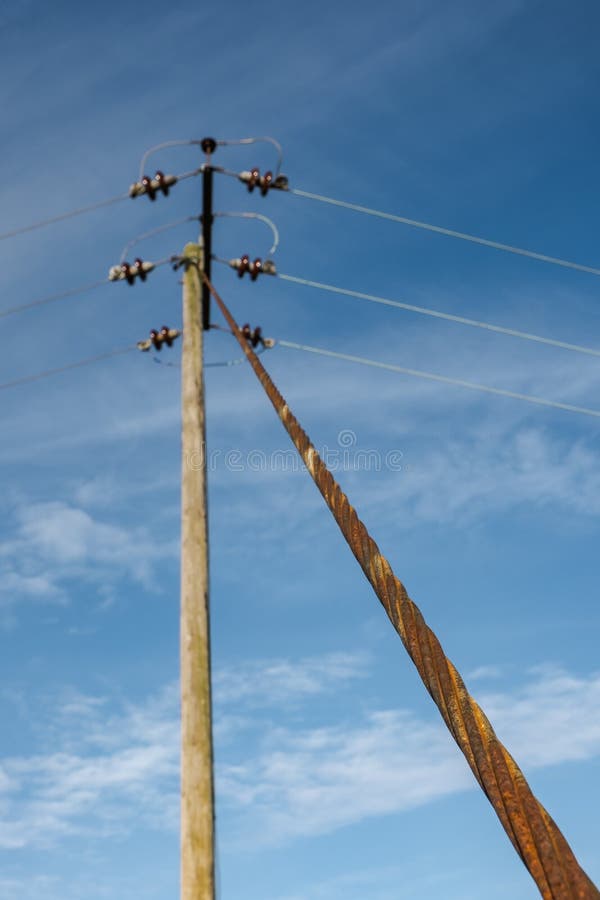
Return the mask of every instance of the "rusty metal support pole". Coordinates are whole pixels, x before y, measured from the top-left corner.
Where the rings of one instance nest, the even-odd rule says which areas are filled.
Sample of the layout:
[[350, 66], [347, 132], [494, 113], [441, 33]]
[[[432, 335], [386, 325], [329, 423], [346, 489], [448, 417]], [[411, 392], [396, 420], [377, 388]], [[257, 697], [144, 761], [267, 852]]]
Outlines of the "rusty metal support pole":
[[200, 277], [203, 261], [203, 249], [195, 244], [187, 244], [182, 257], [192, 263], [185, 266], [183, 290], [182, 410], [181, 613], [180, 629], [181, 703], [181, 900], [214, 900], [214, 799], [211, 701], [206, 452], [203, 370], [203, 334], [200, 297]]
[[480, 706], [469, 693], [458, 671], [444, 653], [442, 646], [378, 547], [287, 405], [214, 287], [208, 283], [213, 296], [325, 501], [358, 562], [384, 608], [446, 724], [465, 757], [477, 781], [489, 800], [514, 847], [535, 881], [544, 900], [600, 900], [600, 892], [580, 866], [565, 838], [546, 810], [533, 794], [518, 765], [498, 738]]

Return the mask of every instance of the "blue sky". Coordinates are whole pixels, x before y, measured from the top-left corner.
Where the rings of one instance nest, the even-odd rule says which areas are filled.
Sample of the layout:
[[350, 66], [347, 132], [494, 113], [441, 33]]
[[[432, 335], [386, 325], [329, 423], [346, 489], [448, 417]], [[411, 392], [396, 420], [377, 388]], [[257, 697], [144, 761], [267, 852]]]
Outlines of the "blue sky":
[[[168, 139], [273, 135], [283, 146], [291, 185], [597, 266], [598, 8], [591, 2], [316, 4], [104, 4], [15, 2], [0, 8], [0, 94], [3, 116], [0, 232], [128, 190], [145, 148]], [[290, 445], [253, 374], [241, 366], [207, 369], [212, 601], [219, 882], [222, 900], [353, 900], [533, 898], [539, 895], [449, 736], [411, 663], [306, 474], [273, 463]], [[178, 691], [179, 371], [133, 354], [0, 393], [5, 510], [0, 533], [0, 900], [171, 900], [178, 891]], [[264, 357], [268, 368], [318, 449], [338, 452], [339, 481], [591, 877], [599, 881], [600, 688], [597, 548], [600, 476], [598, 420], [277, 348]], [[263, 200], [229, 179], [216, 179], [215, 209], [258, 211], [274, 218], [282, 239], [276, 258], [279, 271], [596, 347], [600, 316], [593, 277], [276, 193]], [[215, 283], [239, 320], [262, 325], [265, 334], [569, 403], [600, 409], [598, 360], [265, 278], [253, 285], [216, 265]], [[155, 326], [180, 324], [180, 277], [163, 266], [141, 286], [113, 285], [4, 320], [0, 382], [134, 343]], [[0, 309], [103, 278], [129, 239], [156, 226], [199, 212], [200, 183], [189, 179], [152, 205], [142, 198], [0, 243]], [[219, 256], [266, 255], [270, 237], [263, 225], [229, 219], [215, 224], [214, 247]], [[217, 162], [232, 169], [273, 166], [271, 147], [219, 148]], [[149, 239], [138, 248], [145, 258], [162, 259], [196, 237], [189, 224]], [[202, 161], [194, 147], [164, 150], [151, 162], [171, 172], [186, 172]], [[206, 340], [209, 362], [238, 356], [231, 338], [216, 332]], [[382, 465], [353, 467], [361, 452]]]

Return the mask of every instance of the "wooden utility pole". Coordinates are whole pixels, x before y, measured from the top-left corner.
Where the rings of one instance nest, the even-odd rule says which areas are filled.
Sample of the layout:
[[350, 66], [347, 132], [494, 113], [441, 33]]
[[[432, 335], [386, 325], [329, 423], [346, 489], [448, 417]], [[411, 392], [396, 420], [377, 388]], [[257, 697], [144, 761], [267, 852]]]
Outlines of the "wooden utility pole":
[[202, 246], [188, 243], [182, 256], [193, 263], [185, 265], [183, 285], [182, 414], [182, 493], [180, 671], [181, 686], [181, 900], [214, 900], [214, 799], [210, 659], [206, 444], [203, 369], [203, 332], [200, 275], [204, 263]]

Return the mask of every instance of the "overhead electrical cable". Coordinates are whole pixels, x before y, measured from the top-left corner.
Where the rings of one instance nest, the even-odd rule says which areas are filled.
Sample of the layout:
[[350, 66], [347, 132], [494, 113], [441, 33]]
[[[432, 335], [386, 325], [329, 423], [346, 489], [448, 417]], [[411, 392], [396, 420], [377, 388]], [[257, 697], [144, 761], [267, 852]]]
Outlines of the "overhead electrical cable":
[[104, 279], [63, 292], [54, 294], [43, 298], [19, 305], [0, 310], [0, 318], [2, 318], [44, 305], [89, 292], [109, 283], [108, 279]]
[[0, 390], [4, 390], [16, 387], [25, 384], [41, 380], [50, 377], [97, 362], [125, 354], [137, 349], [136, 345], [132, 345], [90, 357], [52, 369], [45, 370], [31, 375], [25, 376], [6, 382], [0, 384]]
[[535, 396], [500, 388], [496, 388], [460, 379], [374, 360], [362, 357], [302, 344], [277, 339], [276, 345], [360, 364], [450, 385], [458, 386], [481, 392], [523, 401], [543, 406], [600, 418], [600, 410], [592, 409], [562, 402], [549, 400]]
[[600, 268], [585, 265], [565, 259], [548, 255], [444, 227], [344, 201], [322, 195], [293, 188], [289, 188], [287, 192], [296, 196], [343, 208], [364, 214], [450, 237], [462, 240], [547, 263], [591, 274], [600, 277]]
[[[150, 156], [161, 150], [173, 147], [186, 146], [197, 146], [201, 147], [203, 143], [203, 139], [182, 139], [162, 142], [153, 146], [146, 150], [141, 159], [139, 170], [139, 179], [143, 177], [146, 164]], [[278, 155], [277, 174], [279, 174], [283, 158], [283, 150], [281, 144], [276, 140], [269, 136], [261, 136], [238, 139], [233, 139], [217, 140], [215, 145], [220, 146], [250, 145], [261, 142], [266, 142], [275, 147]]]
[[146, 150], [141, 159], [139, 170], [139, 180], [143, 177], [145, 172], [145, 168], [147, 161], [151, 155], [163, 149], [178, 146], [185, 146], [200, 145], [202, 141], [191, 139], [184, 139], [182, 140], [172, 140], [160, 143], [153, 146]]
[[46, 227], [96, 210], [123, 201], [129, 197], [129, 193], [124, 193], [90, 205], [65, 212], [61, 214], [1, 233], [0, 234], [0, 240], [3, 240], [38, 229]]
[[600, 357], [600, 350], [531, 333], [445, 312], [379, 296], [323, 283], [281, 273], [277, 273], [282, 280], [317, 289], [374, 303], [397, 308], [423, 315], [510, 336], [517, 338], [592, 356]]
[[208, 279], [202, 276], [248, 360], [359, 564], [386, 612], [450, 732], [461, 750], [478, 783], [488, 798], [516, 851], [532, 876], [545, 900], [564, 900], [571, 897], [580, 900], [599, 900], [600, 894], [578, 862], [566, 840], [553, 820], [532, 792], [520, 768], [496, 735], [484, 712], [469, 692], [458, 671], [445, 654], [437, 637], [427, 625], [419, 609], [412, 600], [328, 469], [251, 347], [226, 306]]
[[[240, 365], [246, 361], [246, 357], [242, 356], [227, 360], [204, 363], [204, 368], [215, 368], [230, 367]], [[181, 369], [181, 363], [176, 361], [175, 362], [171, 362], [161, 359], [156, 355], [150, 357], [154, 363], [170, 368]], [[260, 347], [255, 351], [258, 356], [265, 352], [266, 347]]]
[[[279, 242], [279, 232], [274, 222], [269, 218], [263, 214], [252, 212], [247, 212], [227, 211], [225, 212], [218, 212], [214, 213], [214, 218], [223, 217], [228, 217], [262, 221], [265, 224], [270, 228], [273, 236], [273, 243], [268, 252], [270, 255], [276, 252]], [[224, 261], [213, 255], [212, 258], [219, 262]]]
[[[37, 381], [83, 367], [107, 359], [126, 354], [139, 349], [137, 345], [132, 345], [87, 358], [55, 368], [20, 377], [0, 384], [0, 390], [6, 390]], [[216, 368], [236, 366], [244, 363], [247, 357], [243, 356], [228, 360], [204, 363], [205, 368]], [[172, 368], [179, 368], [181, 363], [164, 361], [157, 356], [151, 356], [153, 361]], [[259, 356], [266, 350], [264, 346], [256, 351]]]
[[[87, 206], [74, 209], [58, 215], [31, 223], [25, 226], [15, 228], [5, 232], [0, 233], [0, 240], [4, 240], [10, 238], [38, 229], [53, 225], [72, 218], [103, 208], [130, 198], [130, 193], [127, 192]], [[176, 176], [177, 182], [202, 174], [203, 166], [197, 168]]]
[[[55, 302], [92, 291], [100, 287], [111, 283], [109, 277], [101, 280], [66, 291], [55, 294], [22, 304], [4, 309], [0, 309], [0, 319], [8, 316], [17, 314], [37, 307]], [[172, 262], [173, 257], [171, 256], [162, 259], [152, 264], [153, 270]]]
[[[296, 188], [286, 187], [283, 192], [292, 195], [345, 209], [401, 224], [469, 242], [554, 265], [579, 271], [600, 277], [600, 268], [583, 264], [570, 260], [541, 253], [517, 246], [508, 244], [427, 222], [414, 219], [346, 201]], [[215, 172], [240, 180], [243, 173], [232, 171], [223, 167], [212, 167]]]
[[278, 156], [276, 171], [276, 176], [280, 173], [283, 160], [283, 149], [279, 141], [269, 136], [263, 136], [259, 137], [254, 137], [239, 139], [217, 140], [216, 142], [218, 146], [248, 145], [263, 142], [269, 143], [276, 148]]
[[200, 216], [197, 215], [193, 216], [188, 216], [156, 227], [138, 235], [128, 241], [121, 254], [121, 261], [122, 263], [132, 247], [145, 240], [156, 235], [175, 228], [187, 223], [200, 220]]

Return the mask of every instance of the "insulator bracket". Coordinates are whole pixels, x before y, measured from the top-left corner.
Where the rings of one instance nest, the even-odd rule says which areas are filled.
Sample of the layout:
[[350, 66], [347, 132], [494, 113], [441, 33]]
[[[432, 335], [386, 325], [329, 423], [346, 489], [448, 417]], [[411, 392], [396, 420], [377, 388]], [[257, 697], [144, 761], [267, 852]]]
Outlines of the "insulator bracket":
[[272, 172], [268, 171], [262, 176], [258, 168], [254, 168], [249, 171], [242, 171], [238, 176], [239, 180], [246, 184], [249, 192], [253, 192], [255, 188], [258, 188], [262, 196], [266, 196], [269, 191], [273, 189], [280, 190], [289, 190], [289, 185], [288, 178], [283, 175], [273, 176]]
[[148, 274], [155, 268], [155, 264], [149, 261], [143, 261], [137, 257], [132, 264], [125, 262], [115, 265], [110, 268], [108, 277], [109, 281], [116, 281], [125, 280], [132, 286], [138, 277], [141, 281], [145, 281]]
[[162, 326], [161, 330], [152, 329], [149, 334], [149, 338], [145, 340], [137, 342], [137, 348], [146, 353], [152, 346], [159, 352], [164, 344], [171, 348], [174, 340], [180, 336], [181, 332], [176, 329], [172, 329], [167, 326]]
[[259, 257], [251, 261], [248, 255], [244, 254], [242, 257], [229, 260], [229, 266], [237, 271], [238, 277], [242, 278], [247, 273], [249, 274], [251, 281], [255, 281], [260, 274], [277, 275], [276, 270], [275, 263], [269, 259], [262, 261]]
[[243, 337], [255, 348], [259, 345], [266, 349], [272, 348], [275, 344], [274, 339], [263, 337], [261, 327], [257, 326], [252, 330], [248, 322], [242, 326], [240, 330]]
[[146, 194], [151, 201], [155, 201], [157, 195], [160, 191], [164, 196], [168, 196], [170, 187], [177, 183], [178, 178], [174, 175], [164, 174], [162, 171], [158, 170], [153, 178], [144, 175], [140, 181], [131, 185], [129, 191], [129, 196], [132, 198]]

